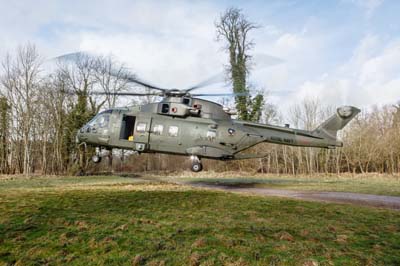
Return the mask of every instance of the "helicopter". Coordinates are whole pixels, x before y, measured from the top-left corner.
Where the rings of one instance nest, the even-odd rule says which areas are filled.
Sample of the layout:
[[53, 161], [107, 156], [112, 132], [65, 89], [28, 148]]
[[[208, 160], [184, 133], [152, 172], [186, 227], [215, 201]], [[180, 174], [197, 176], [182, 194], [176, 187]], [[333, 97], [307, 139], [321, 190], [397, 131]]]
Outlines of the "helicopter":
[[141, 93], [125, 92], [115, 93], [93, 92], [98, 95], [139, 96], [159, 96], [163, 99], [158, 102], [135, 106], [109, 109], [99, 113], [90, 121], [77, 131], [76, 142], [96, 146], [97, 153], [91, 158], [94, 163], [101, 162], [101, 149], [110, 150], [114, 148], [132, 150], [138, 153], [161, 153], [188, 156], [191, 161], [191, 170], [196, 173], [203, 170], [202, 158], [221, 160], [234, 160], [266, 157], [265, 154], [242, 154], [241, 152], [263, 142], [295, 146], [324, 148], [331, 149], [343, 146], [343, 142], [337, 139], [337, 132], [342, 129], [361, 111], [357, 108], [352, 106], [340, 106], [333, 115], [313, 130], [309, 131], [291, 128], [287, 125], [282, 127], [273, 125], [237, 120], [232, 118], [233, 112], [219, 104], [211, 101], [199, 98], [201, 96], [210, 96], [210, 94], [194, 94], [190, 93], [201, 86], [194, 86], [188, 89], [168, 89], [155, 86], [139, 80], [134, 76], [125, 76], [126, 80], [159, 92], [151, 93]]

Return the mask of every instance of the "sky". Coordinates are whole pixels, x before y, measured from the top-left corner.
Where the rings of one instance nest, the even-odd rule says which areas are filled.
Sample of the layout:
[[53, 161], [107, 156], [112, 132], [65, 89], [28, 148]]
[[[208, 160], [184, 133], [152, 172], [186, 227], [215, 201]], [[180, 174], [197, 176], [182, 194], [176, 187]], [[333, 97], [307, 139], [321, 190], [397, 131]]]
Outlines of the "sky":
[[[318, 98], [321, 104], [334, 106], [353, 105], [364, 108], [374, 105], [392, 104], [400, 101], [400, 25], [398, 17], [400, 13], [400, 1], [392, 0], [319, 0], [217, 1], [87, 0], [83, 1], [73, 0], [22, 0], [16, 1], [0, 0], [1, 11], [0, 20], [0, 57], [29, 42], [36, 45], [43, 58], [48, 59], [68, 53], [79, 51], [86, 51], [103, 54], [112, 54], [127, 65], [142, 79], [163, 87], [186, 88], [222, 71], [228, 62], [227, 54], [223, 50], [223, 43], [216, 41], [215, 21], [229, 7], [239, 7], [249, 20], [259, 25], [250, 35], [255, 44], [251, 53], [255, 58], [267, 55], [279, 58], [282, 62], [267, 67], [254, 63], [249, 80], [254, 87], [263, 91], [280, 91], [280, 94], [270, 94], [268, 101], [276, 104], [281, 111], [306, 98]], [[218, 84], [197, 92], [231, 92], [231, 87]]]

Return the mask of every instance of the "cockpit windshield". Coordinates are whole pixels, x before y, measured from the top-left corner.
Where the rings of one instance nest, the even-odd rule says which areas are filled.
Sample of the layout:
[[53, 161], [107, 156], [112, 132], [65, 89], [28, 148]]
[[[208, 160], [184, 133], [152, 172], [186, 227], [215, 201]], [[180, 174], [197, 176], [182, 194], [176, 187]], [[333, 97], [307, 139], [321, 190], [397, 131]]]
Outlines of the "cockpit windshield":
[[110, 115], [112, 112], [112, 110], [107, 110], [105, 111], [104, 111], [95, 116], [91, 121], [89, 121], [88, 125], [91, 127], [104, 128], [108, 127], [110, 119]]

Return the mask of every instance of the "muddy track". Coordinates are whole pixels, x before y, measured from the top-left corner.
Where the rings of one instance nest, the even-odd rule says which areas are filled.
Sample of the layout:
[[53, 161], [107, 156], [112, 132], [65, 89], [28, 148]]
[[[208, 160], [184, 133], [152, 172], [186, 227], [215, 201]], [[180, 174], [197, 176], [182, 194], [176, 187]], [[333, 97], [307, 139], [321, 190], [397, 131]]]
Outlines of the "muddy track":
[[324, 202], [344, 203], [357, 205], [368, 206], [392, 209], [400, 211], [400, 197], [356, 193], [340, 192], [330, 192], [308, 191], [300, 191], [280, 189], [260, 188], [239, 187], [214, 184], [186, 183], [180, 183], [183, 184], [198, 187], [232, 192], [243, 193], [266, 196], [274, 196], [297, 199]]

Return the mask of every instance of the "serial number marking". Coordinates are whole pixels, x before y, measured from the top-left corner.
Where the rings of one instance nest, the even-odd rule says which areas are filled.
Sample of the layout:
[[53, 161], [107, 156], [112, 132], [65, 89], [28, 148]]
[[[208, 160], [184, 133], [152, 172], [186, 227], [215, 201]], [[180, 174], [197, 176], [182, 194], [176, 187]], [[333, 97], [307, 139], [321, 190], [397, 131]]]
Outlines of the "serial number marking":
[[271, 140], [274, 141], [287, 143], [291, 143], [291, 144], [295, 142], [293, 141], [295, 140], [287, 138], [281, 139], [283, 138], [273, 136], [272, 138], [271, 136]]

